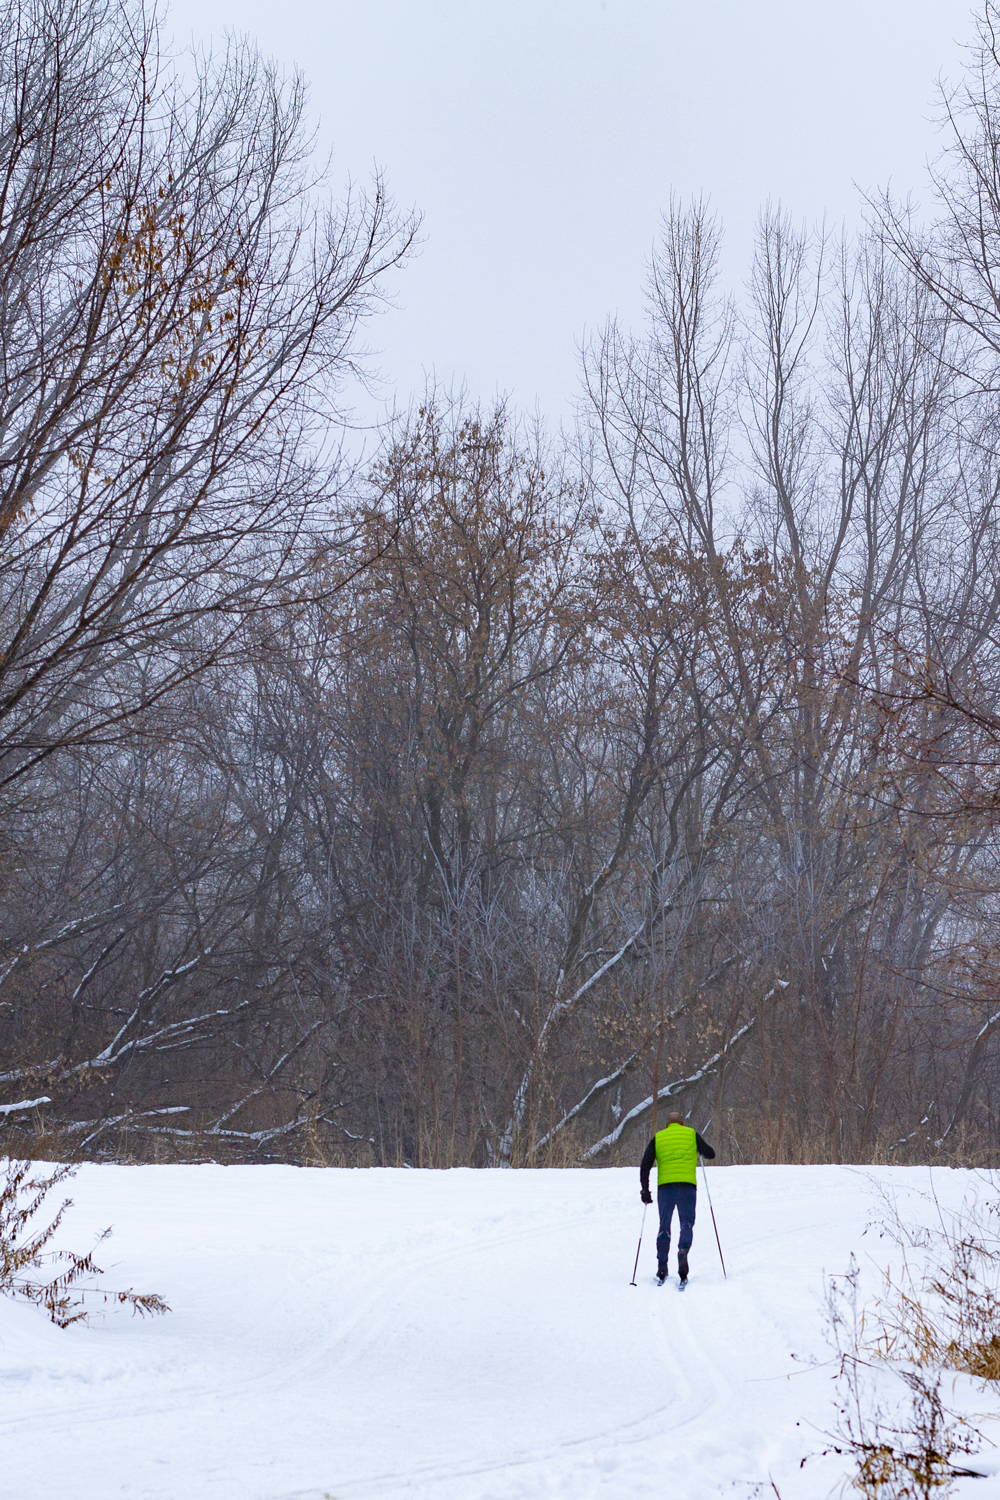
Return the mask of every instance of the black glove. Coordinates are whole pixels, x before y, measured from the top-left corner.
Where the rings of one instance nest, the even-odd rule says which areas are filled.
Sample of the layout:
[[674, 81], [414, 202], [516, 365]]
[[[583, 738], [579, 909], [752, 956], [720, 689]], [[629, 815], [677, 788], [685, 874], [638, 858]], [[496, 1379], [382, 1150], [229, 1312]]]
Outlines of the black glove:
[[651, 1204], [653, 1200], [651, 1192], [648, 1187], [641, 1189], [641, 1201], [645, 1204]]

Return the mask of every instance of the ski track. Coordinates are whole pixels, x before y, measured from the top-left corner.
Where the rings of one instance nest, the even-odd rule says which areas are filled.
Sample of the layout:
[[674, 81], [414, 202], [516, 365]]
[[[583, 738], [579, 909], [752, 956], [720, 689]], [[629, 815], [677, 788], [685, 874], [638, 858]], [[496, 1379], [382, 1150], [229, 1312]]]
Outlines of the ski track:
[[[162, 1292], [175, 1310], [166, 1318], [142, 1322], [117, 1309], [88, 1329], [55, 1330], [36, 1309], [0, 1301], [0, 1500], [441, 1500], [621, 1500], [773, 1497], [772, 1478], [783, 1500], [819, 1500], [838, 1488], [846, 1472], [837, 1458], [815, 1459], [832, 1418], [829, 1354], [822, 1337], [823, 1274], [844, 1271], [853, 1250], [871, 1289], [892, 1248], [864, 1229], [879, 1213], [875, 1183], [891, 1186], [905, 1215], [926, 1216], [927, 1169], [712, 1168], [712, 1191], [730, 1278], [722, 1277], [707, 1202], [700, 1200], [689, 1287], [654, 1284], [656, 1215], [647, 1215], [636, 1288], [628, 1286], [641, 1214], [635, 1169], [509, 1173], [87, 1166], [76, 1177], [61, 1242], [82, 1250], [109, 1221], [118, 1227], [100, 1257], [108, 1284]], [[978, 1173], [936, 1172], [933, 1186], [946, 1205], [985, 1187]], [[1000, 1477], [958, 1484], [957, 1499], [1000, 1500]]]

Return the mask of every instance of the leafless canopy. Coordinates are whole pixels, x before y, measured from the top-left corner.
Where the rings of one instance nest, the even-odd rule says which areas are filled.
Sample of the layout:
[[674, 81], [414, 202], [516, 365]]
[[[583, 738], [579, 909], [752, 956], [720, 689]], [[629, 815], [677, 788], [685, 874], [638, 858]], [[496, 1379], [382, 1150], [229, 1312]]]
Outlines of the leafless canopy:
[[300, 83], [284, 83], [243, 48], [178, 72], [160, 55], [155, 22], [136, 11], [68, 4], [4, 10], [0, 232], [3, 366], [0, 431], [0, 839], [0, 1117], [19, 1151], [286, 1156], [301, 1161], [523, 1164], [625, 1160], [668, 1110], [681, 1109], [736, 1157], [839, 1159], [997, 1151], [1000, 894], [1000, 472], [997, 461], [1000, 330], [1000, 58], [991, 3], [965, 88], [945, 100], [948, 141], [924, 227], [887, 199], [850, 242], [803, 232], [782, 212], [764, 213], [744, 297], [722, 294], [719, 227], [704, 204], [670, 204], [650, 262], [644, 327], [604, 326], [585, 349], [578, 434], [556, 442], [501, 402], [489, 408], [433, 391], [388, 426], [373, 464], [352, 476], [331, 460], [337, 403], [358, 327], [413, 233], [374, 195], [332, 209], [309, 174]]
[[162, 54], [157, 16], [115, 0], [26, 0], [0, 12], [0, 785], [21, 777], [53, 749], [113, 732], [225, 651], [240, 620], [260, 605], [279, 576], [291, 588], [304, 526], [329, 507], [331, 481], [322, 455], [360, 320], [373, 306], [385, 271], [404, 255], [413, 227], [394, 219], [378, 181], [372, 193], [336, 206], [309, 173], [301, 79], [283, 80], [245, 45], [233, 43], [222, 58], [194, 58], [180, 68]]

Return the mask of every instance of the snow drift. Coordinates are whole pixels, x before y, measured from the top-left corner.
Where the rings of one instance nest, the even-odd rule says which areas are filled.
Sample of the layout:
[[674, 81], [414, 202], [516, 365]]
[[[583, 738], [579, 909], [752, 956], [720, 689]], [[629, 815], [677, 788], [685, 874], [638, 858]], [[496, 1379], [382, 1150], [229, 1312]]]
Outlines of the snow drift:
[[[929, 1184], [947, 1206], [991, 1189], [983, 1174], [911, 1168], [781, 1167], [713, 1168], [710, 1182], [730, 1279], [724, 1282], [705, 1201], [700, 1198], [689, 1290], [655, 1286], [654, 1217], [648, 1216], [636, 1289], [629, 1285], [641, 1214], [637, 1171], [337, 1171], [281, 1167], [85, 1166], [70, 1187], [75, 1203], [60, 1234], [76, 1250], [110, 1223], [115, 1235], [101, 1251], [108, 1278], [163, 1294], [173, 1313], [145, 1323], [117, 1310], [98, 1316], [90, 1328], [55, 1329], [35, 1308], [0, 1301], [0, 1495], [5, 1500], [312, 1500], [407, 1496], [454, 1500], [623, 1500], [825, 1496], [845, 1477], [844, 1459], [817, 1458], [832, 1420], [830, 1352], [823, 1337], [823, 1273], [843, 1272], [853, 1251], [872, 1291], [893, 1247], [878, 1236], [879, 1186], [893, 1193], [904, 1216], [927, 1216]], [[980, 1464], [992, 1477], [960, 1481], [956, 1495], [999, 1500], [996, 1457], [988, 1449]], [[963, 1376], [954, 1397], [981, 1414], [995, 1403]]]

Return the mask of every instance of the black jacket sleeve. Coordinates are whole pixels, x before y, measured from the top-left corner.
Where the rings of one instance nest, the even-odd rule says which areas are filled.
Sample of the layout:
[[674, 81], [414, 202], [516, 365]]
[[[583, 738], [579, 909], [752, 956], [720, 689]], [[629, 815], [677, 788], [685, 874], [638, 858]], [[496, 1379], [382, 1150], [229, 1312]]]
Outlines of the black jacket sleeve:
[[648, 1144], [643, 1155], [640, 1166], [641, 1189], [648, 1192], [649, 1176], [655, 1161], [655, 1142], [652, 1138]]
[[696, 1138], [697, 1150], [704, 1159], [710, 1160], [714, 1159], [716, 1154], [713, 1148], [704, 1141], [700, 1134], [696, 1132]]

